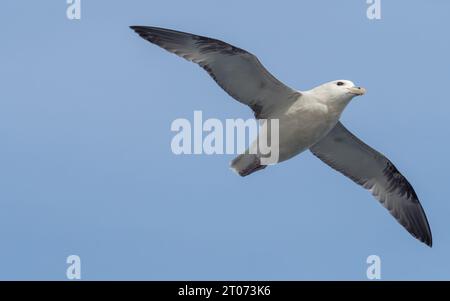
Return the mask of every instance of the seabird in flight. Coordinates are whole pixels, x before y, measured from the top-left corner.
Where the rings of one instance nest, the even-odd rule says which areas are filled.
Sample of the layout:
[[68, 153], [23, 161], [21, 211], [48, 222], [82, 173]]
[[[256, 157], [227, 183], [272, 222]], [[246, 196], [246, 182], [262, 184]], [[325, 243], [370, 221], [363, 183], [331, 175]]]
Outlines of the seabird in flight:
[[[343, 111], [352, 98], [364, 94], [366, 89], [354, 85], [350, 80], [337, 80], [326, 83], [307, 91], [294, 90], [278, 80], [265, 69], [256, 56], [244, 50], [219, 40], [182, 32], [162, 28], [142, 26], [130, 26], [135, 32], [148, 41], [201, 66], [216, 82], [224, 90], [233, 98], [251, 108], [257, 119], [269, 120], [279, 119], [279, 156], [277, 163], [287, 160], [308, 149], [316, 156], [331, 167], [370, 191], [374, 196], [397, 220], [411, 235], [431, 247], [432, 243], [432, 234], [424, 211], [412, 186], [389, 159], [360, 140], [342, 125], [339, 119]], [[231, 166], [240, 176], [246, 176], [254, 172], [265, 168], [267, 164], [262, 164], [260, 154], [248, 150], [232, 161]]]

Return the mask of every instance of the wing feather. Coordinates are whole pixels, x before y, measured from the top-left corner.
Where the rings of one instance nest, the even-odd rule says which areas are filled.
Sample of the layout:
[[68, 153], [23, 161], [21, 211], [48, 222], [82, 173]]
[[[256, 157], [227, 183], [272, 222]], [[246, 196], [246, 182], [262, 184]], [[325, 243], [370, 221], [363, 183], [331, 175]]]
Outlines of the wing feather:
[[249, 106], [254, 112], [256, 118], [266, 118], [279, 107], [284, 105], [288, 106], [294, 102], [301, 94], [285, 85], [268, 72], [254, 55], [244, 50], [219, 40], [177, 31], [162, 28], [141, 26], [130, 26], [133, 30], [146, 40], [199, 65], [231, 96], [240, 102]]
[[408, 181], [398, 170], [390, 160], [360, 140], [350, 132], [339, 122], [327, 136], [310, 148], [313, 154], [331, 167], [348, 177], [358, 184], [371, 191], [374, 196], [397, 220], [406, 230], [416, 238], [431, 247], [432, 245], [432, 234], [424, 211], [420, 203], [417, 195], [412, 186]]

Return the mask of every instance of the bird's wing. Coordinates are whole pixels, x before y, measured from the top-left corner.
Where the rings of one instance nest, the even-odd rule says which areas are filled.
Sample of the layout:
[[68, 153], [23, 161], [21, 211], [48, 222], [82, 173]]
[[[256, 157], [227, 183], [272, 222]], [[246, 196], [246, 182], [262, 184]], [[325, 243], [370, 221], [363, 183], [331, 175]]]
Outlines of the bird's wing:
[[385, 156], [368, 146], [351, 133], [340, 122], [331, 131], [329, 134], [311, 148], [312, 153], [334, 169], [340, 172], [358, 184], [371, 191], [375, 198], [380, 201], [406, 230], [419, 240], [432, 247], [432, 234], [424, 211], [412, 186], [407, 180]]
[[231, 96], [240, 102], [247, 105], [254, 111], [256, 118], [265, 118], [280, 106], [288, 105], [294, 102], [301, 94], [285, 85], [268, 72], [255, 56], [244, 50], [218, 40], [177, 31], [162, 28], [137, 26], [130, 27], [143, 38], [165, 49], [199, 65], [208, 72], [211, 77]]

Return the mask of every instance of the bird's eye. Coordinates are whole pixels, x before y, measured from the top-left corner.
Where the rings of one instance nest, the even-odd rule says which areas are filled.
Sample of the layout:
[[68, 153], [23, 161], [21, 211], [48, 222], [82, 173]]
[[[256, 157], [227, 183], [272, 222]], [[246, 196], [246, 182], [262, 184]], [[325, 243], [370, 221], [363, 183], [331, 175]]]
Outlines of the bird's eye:
[[341, 86], [345, 84], [342, 82], [339, 82], [335, 83], [339, 86]]

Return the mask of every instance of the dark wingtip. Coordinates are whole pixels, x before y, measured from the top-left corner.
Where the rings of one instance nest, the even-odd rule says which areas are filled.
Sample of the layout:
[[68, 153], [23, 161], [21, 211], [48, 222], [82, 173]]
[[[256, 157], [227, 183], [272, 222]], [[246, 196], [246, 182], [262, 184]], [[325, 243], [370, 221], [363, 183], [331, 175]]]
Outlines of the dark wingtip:
[[424, 216], [426, 224], [426, 234], [424, 239], [424, 243], [431, 248], [432, 248], [433, 244], [433, 240], [431, 228], [430, 226], [424, 210], [423, 209], [421, 204], [419, 202], [419, 204]]
[[132, 29], [132, 30], [137, 32], [138, 31], [143, 28], [141, 27], [143, 26], [139, 26], [133, 25], [128, 27], [131, 29]]
[[428, 239], [425, 243], [428, 247], [432, 248], [433, 244], [432, 239], [430, 236], [429, 241]]
[[416, 232], [417, 233], [410, 232], [414, 237], [429, 247], [432, 248], [433, 244], [432, 233], [425, 215], [426, 227], [425, 232], [420, 231], [421, 233], [420, 234]]
[[134, 26], [129, 26], [130, 30], [131, 29], [137, 34], [144, 39], [148, 40], [148, 41], [152, 42], [152, 40], [149, 35], [150, 31], [152, 28], [144, 26], [140, 26], [132, 25]]
[[432, 236], [431, 231], [429, 232], [424, 236], [426, 237], [417, 237], [420, 241], [429, 247], [432, 248], [433, 244]]
[[147, 29], [149, 29], [149, 27], [141, 26], [139, 26], [133, 25], [128, 27], [134, 31], [139, 34], [143, 32]]

